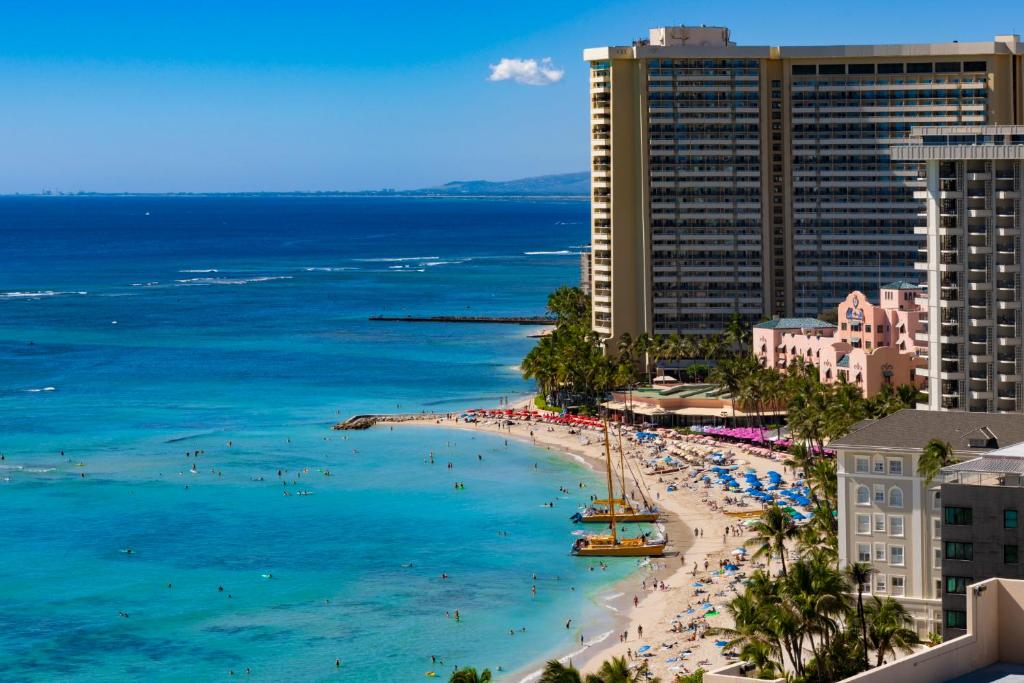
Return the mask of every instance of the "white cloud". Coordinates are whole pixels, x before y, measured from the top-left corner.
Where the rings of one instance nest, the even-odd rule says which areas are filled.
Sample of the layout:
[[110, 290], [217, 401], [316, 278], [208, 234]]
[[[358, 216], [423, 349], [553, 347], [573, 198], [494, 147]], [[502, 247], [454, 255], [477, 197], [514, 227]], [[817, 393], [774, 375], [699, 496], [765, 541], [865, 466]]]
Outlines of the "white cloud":
[[549, 85], [560, 81], [564, 75], [564, 70], [555, 68], [550, 58], [544, 58], [539, 62], [535, 59], [518, 59], [502, 58], [499, 63], [490, 65], [491, 73], [488, 80], [493, 82], [511, 80], [524, 85], [539, 86]]

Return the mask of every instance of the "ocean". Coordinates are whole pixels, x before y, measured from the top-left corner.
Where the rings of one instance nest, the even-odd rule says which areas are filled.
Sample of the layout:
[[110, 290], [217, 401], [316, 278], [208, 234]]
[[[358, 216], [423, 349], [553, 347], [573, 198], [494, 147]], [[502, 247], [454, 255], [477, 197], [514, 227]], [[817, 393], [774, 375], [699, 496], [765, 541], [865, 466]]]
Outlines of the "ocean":
[[210, 681], [241, 677], [253, 680], [415, 681], [465, 665], [512, 671], [600, 636], [611, 625], [601, 598], [636, 565], [627, 559], [602, 571], [568, 553], [572, 528], [567, 517], [601, 482], [580, 464], [516, 441], [431, 427], [378, 428], [356, 433], [332, 432], [333, 421], [367, 411], [455, 410], [530, 393], [516, 366], [531, 344], [526, 326], [372, 323], [370, 314], [539, 315], [549, 290], [578, 280], [578, 253], [588, 238], [586, 202], [284, 197], [12, 197], [0, 199], [0, 543], [0, 677], [5, 681]]

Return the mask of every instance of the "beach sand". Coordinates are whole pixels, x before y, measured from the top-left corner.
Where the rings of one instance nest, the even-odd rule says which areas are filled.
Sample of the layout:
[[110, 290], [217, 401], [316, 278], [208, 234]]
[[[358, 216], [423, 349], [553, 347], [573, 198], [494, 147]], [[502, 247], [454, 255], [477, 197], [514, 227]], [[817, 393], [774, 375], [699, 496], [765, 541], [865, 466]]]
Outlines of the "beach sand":
[[[732, 551], [744, 543], [740, 518], [726, 515], [725, 493], [718, 487], [706, 488], [690, 481], [685, 471], [658, 476], [639, 468], [644, 483], [665, 515], [664, 524], [671, 540], [664, 557], [652, 558], [649, 565], [618, 585], [612, 593], [623, 594], [605, 605], [615, 614], [618, 630], [600, 642], [585, 643], [574, 652], [561, 657], [586, 673], [597, 670], [602, 661], [614, 656], [629, 656], [633, 662], [643, 662], [666, 683], [672, 681], [676, 675], [717, 668], [735, 660], [727, 659], [710, 635], [701, 636], [705, 628], [732, 626], [725, 604], [743, 590], [740, 582], [717, 572], [720, 560], [733, 560]], [[461, 430], [499, 434], [572, 457], [600, 472], [604, 469], [603, 435], [595, 430], [572, 434], [569, 427], [518, 420], [509, 425], [497, 420], [484, 420], [474, 423], [434, 416], [398, 424], [440, 426]], [[683, 444], [685, 449], [703, 452], [726, 451], [760, 471], [783, 468], [779, 463], [738, 450], [729, 444], [702, 446]], [[651, 458], [651, 454], [631, 441], [623, 441], [628, 459]], [[544, 663], [539, 662], [507, 679], [527, 681]], [[748, 561], [740, 563], [740, 574], [765, 566]], [[651, 648], [640, 657], [635, 651], [646, 644]], [[667, 492], [667, 485], [676, 482], [678, 491]], [[709, 603], [715, 608], [712, 616], [702, 616], [712, 610], [702, 606]], [[726, 526], [732, 527], [737, 535], [726, 535]], [[754, 512], [761, 508], [749, 507], [741, 511]], [[697, 581], [704, 584], [703, 588], [693, 587]], [[653, 588], [664, 583], [666, 590]], [[684, 630], [693, 623], [694, 631]], [[643, 638], [637, 631], [643, 627]]]

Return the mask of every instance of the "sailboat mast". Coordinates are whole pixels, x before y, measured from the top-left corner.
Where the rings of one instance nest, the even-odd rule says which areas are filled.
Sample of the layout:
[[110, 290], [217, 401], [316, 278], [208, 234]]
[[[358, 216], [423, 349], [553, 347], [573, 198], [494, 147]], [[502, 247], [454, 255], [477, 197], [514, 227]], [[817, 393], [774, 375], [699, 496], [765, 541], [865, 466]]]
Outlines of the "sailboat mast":
[[624, 475], [624, 469], [625, 465], [624, 460], [624, 450], [622, 444], [622, 428], [621, 423], [618, 426], [617, 434], [618, 440], [618, 447], [620, 459], [620, 467], [619, 478], [624, 509], [627, 505], [626, 494], [626, 485]]
[[614, 510], [614, 491], [610, 449], [610, 440], [608, 428], [608, 421], [606, 415], [604, 423], [605, 439], [606, 461], [606, 470], [608, 494], [609, 506], [609, 525], [611, 532], [613, 544], [617, 542], [616, 535], [616, 526]]

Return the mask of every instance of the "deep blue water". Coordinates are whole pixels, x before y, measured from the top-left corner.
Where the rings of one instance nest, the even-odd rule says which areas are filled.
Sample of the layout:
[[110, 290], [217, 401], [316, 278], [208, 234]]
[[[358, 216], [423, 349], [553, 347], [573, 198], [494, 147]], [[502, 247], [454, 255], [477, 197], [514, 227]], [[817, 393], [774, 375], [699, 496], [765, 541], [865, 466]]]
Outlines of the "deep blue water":
[[[0, 198], [0, 467], [0, 678], [6, 681], [220, 680], [252, 668], [251, 680], [406, 681], [464, 664], [515, 669], [603, 628], [595, 598], [631, 567], [621, 562], [603, 573], [568, 555], [570, 511], [597, 481], [578, 465], [500, 438], [421, 427], [339, 434], [328, 429], [337, 417], [370, 410], [458, 409], [530, 391], [514, 367], [531, 345], [527, 327], [368, 322], [374, 313], [502, 315], [541, 313], [547, 291], [578, 280], [578, 247], [587, 241], [587, 204], [572, 202], [301, 198], [90, 198]], [[561, 484], [581, 493], [547, 508]], [[459, 609], [461, 623], [444, 616]]]

